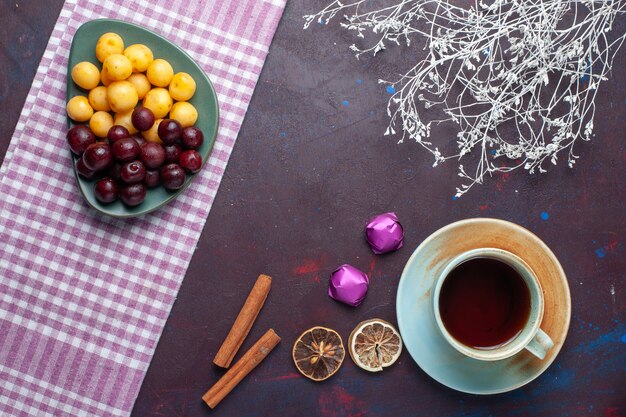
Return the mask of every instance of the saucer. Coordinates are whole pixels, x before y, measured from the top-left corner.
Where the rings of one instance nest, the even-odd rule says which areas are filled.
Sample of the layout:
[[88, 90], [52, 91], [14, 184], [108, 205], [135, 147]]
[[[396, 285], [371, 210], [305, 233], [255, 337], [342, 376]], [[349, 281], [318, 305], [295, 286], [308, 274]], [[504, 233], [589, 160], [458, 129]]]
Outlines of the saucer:
[[[439, 229], [426, 239], [414, 252], [405, 266], [399, 284], [396, 301], [397, 321], [405, 346], [417, 364], [431, 377], [447, 387], [463, 392], [475, 394], [494, 394], [510, 391], [529, 383], [543, 373], [555, 359], [564, 343], [570, 322], [571, 304], [569, 289], [565, 273], [552, 251], [535, 235], [518, 225], [498, 219], [478, 218], [459, 221]], [[448, 262], [458, 254], [481, 247], [501, 248], [514, 254], [525, 260], [535, 273], [541, 284], [544, 296], [544, 316], [540, 327], [553, 339], [554, 346], [542, 361], [525, 350], [507, 359], [489, 362], [477, 360], [464, 356], [446, 342], [436, 324], [432, 308], [431, 290], [435, 280]]]

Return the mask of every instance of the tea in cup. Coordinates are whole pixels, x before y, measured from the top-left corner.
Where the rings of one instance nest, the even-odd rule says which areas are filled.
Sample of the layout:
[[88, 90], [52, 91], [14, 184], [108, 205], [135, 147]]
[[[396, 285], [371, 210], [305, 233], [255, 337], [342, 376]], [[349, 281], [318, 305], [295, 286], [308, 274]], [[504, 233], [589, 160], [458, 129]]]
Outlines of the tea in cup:
[[505, 250], [493, 248], [479, 248], [460, 254], [449, 262], [435, 282], [433, 292], [433, 306], [435, 318], [440, 331], [449, 344], [464, 355], [478, 360], [491, 361], [508, 358], [525, 349], [542, 360], [554, 344], [548, 335], [540, 329], [544, 308], [542, 288], [532, 269], [519, 257]]

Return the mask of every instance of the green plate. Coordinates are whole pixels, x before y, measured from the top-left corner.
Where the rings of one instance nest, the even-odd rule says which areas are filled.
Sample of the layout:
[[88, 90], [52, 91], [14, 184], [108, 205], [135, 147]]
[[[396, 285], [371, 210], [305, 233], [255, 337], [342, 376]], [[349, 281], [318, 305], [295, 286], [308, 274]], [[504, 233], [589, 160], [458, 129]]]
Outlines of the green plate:
[[[199, 116], [195, 126], [204, 132], [204, 143], [198, 151], [202, 156], [204, 164], [207, 160], [216, 138], [218, 126], [219, 111], [216, 93], [208, 77], [186, 52], [159, 35], [136, 25], [117, 20], [107, 19], [98, 19], [83, 24], [75, 33], [71, 47], [68, 64], [67, 100], [78, 95], [86, 96], [87, 92], [78, 87], [71, 78], [71, 69], [76, 64], [83, 61], [89, 61], [102, 68], [95, 55], [95, 47], [100, 35], [109, 32], [115, 32], [122, 37], [126, 46], [138, 43], [146, 44], [154, 52], [154, 57], [167, 60], [173, 67], [175, 72], [188, 72], [196, 82], [196, 92], [190, 101], [197, 109]], [[74, 170], [79, 189], [89, 205], [103, 214], [121, 218], [138, 216], [154, 211], [173, 200], [188, 187], [196, 175], [187, 176], [185, 183], [181, 189], [174, 192], [168, 191], [161, 186], [148, 190], [144, 202], [134, 207], [126, 206], [119, 200], [109, 204], [102, 204], [95, 198], [93, 190], [96, 180], [87, 180], [79, 176], [75, 167], [77, 158], [73, 155]], [[73, 126], [74, 122], [68, 118], [68, 126]]]

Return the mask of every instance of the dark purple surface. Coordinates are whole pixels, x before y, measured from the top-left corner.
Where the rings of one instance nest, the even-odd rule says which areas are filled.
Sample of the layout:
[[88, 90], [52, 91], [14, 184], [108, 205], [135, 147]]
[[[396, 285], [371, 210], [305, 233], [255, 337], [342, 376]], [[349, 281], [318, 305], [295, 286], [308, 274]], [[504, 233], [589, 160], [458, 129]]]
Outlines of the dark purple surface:
[[[626, 186], [624, 123], [626, 50], [621, 50], [609, 80], [600, 88], [593, 141], [576, 145], [579, 159], [574, 170], [562, 163], [547, 174], [530, 176], [520, 171], [494, 177], [459, 200], [451, 199], [459, 179], [453, 163], [433, 169], [431, 157], [412, 142], [396, 146], [394, 138], [382, 137], [387, 121], [384, 108], [389, 95], [377, 81], [404, 72], [412, 51], [394, 47], [377, 56], [354, 60], [346, 47], [355, 40], [335, 24], [302, 32], [302, 15], [318, 9], [309, 2], [293, 0], [287, 6], [215, 202], [134, 409], [133, 416], [405, 416], [626, 416], [625, 364], [626, 348], [624, 257]], [[533, 231], [553, 249], [568, 275], [572, 293], [573, 311], [570, 333], [561, 354], [545, 374], [527, 386], [508, 394], [480, 397], [455, 392], [428, 378], [404, 351], [397, 364], [379, 374], [367, 374], [347, 359], [338, 374], [320, 385], [300, 377], [291, 361], [291, 344], [302, 331], [317, 324], [336, 328], [345, 339], [360, 320], [379, 317], [395, 323], [395, 292], [401, 271], [412, 250], [433, 231], [457, 219], [480, 216], [511, 220]], [[1, 1], [0, 7], [0, 158], [4, 155], [62, 1]], [[259, 272], [273, 276], [273, 291], [236, 360], [271, 326], [283, 339], [279, 347], [212, 412], [200, 400], [202, 393], [224, 373], [210, 364]], [[326, 295], [328, 276], [336, 266], [348, 261], [371, 276], [368, 298], [356, 309], [340, 305]], [[405, 246], [398, 251], [384, 256], [373, 255], [363, 237], [363, 225], [372, 215], [395, 210], [405, 229]], [[616, 34], [626, 30], [623, 17], [615, 25]]]

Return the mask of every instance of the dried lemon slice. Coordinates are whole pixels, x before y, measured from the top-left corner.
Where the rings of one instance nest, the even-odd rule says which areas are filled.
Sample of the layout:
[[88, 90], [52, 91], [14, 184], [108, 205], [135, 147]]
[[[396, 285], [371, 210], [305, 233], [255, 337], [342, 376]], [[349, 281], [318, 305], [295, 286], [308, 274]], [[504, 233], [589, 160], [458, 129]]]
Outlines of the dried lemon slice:
[[315, 381], [322, 381], [328, 378], [338, 371], [342, 363], [345, 356], [345, 350], [340, 335], [334, 330], [318, 326], [308, 330], [301, 334], [294, 344], [292, 352], [292, 357], [297, 368], [304, 376]]
[[355, 364], [361, 368], [371, 372], [382, 371], [384, 367], [390, 366], [397, 360], [401, 353], [402, 349], [402, 341], [399, 332], [389, 323], [380, 319], [373, 319], [360, 322], [350, 335], [348, 343], [348, 347], [350, 355]]

